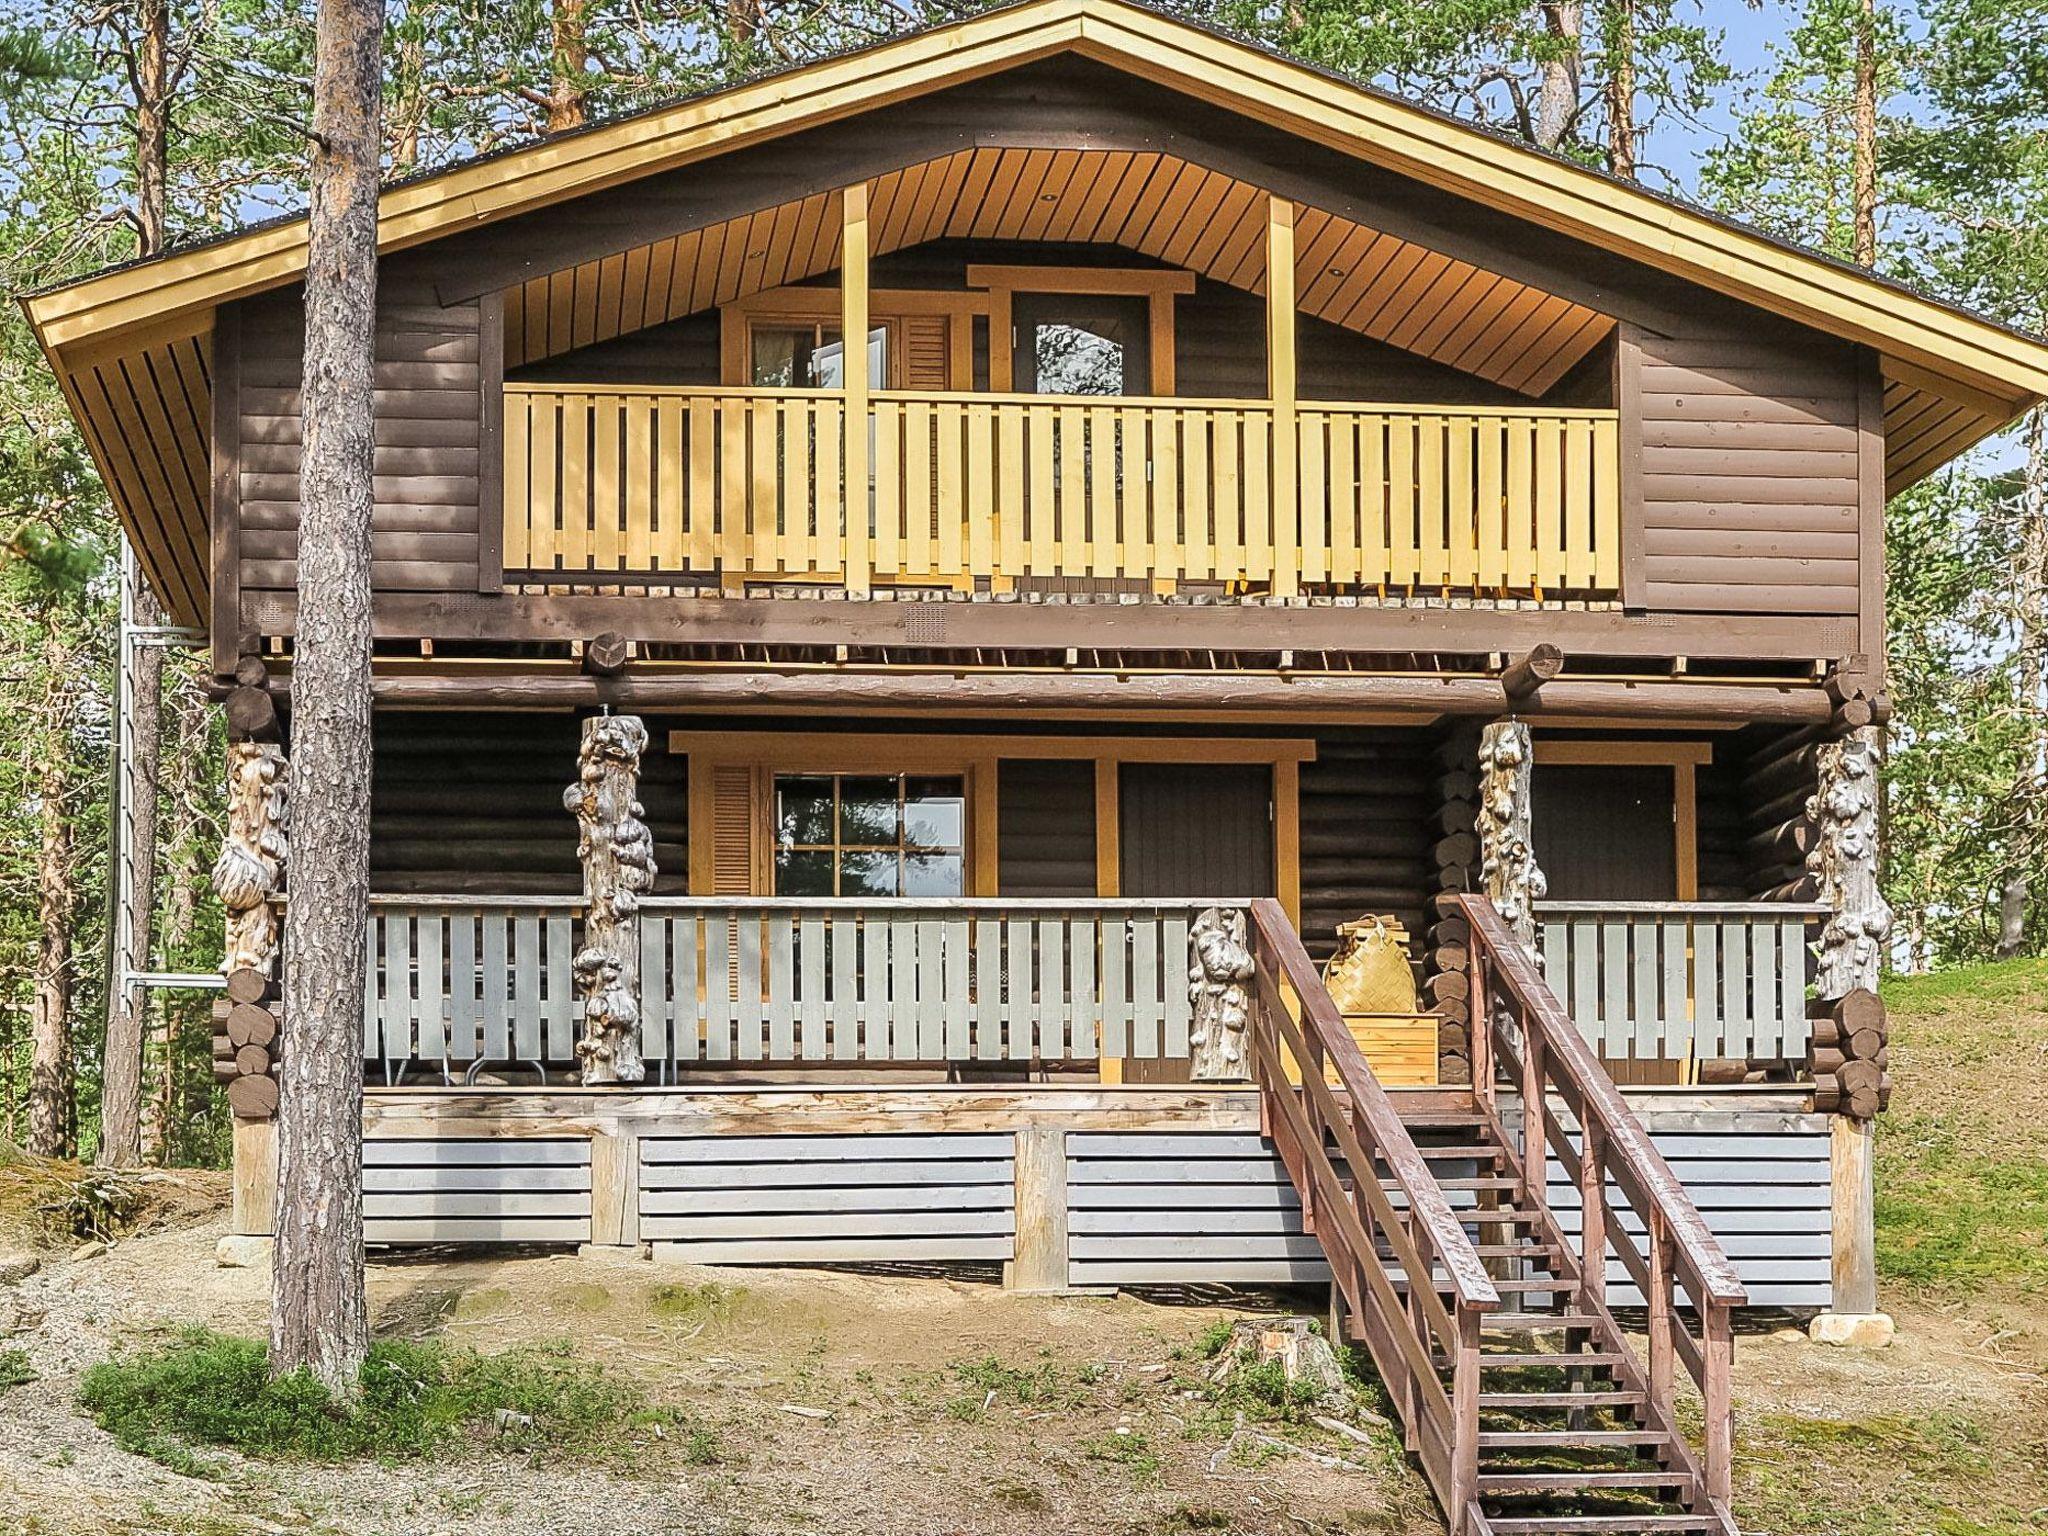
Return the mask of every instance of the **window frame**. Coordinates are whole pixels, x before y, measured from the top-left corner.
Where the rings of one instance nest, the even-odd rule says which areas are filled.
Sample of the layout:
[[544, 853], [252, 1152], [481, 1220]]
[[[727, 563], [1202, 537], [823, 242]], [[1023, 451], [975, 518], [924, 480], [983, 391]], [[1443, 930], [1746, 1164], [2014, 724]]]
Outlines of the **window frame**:
[[[782, 768], [770, 763], [766, 767], [770, 800], [769, 857], [765, 872], [773, 897], [790, 895], [780, 890], [780, 855], [786, 852], [831, 854], [833, 899], [889, 899], [860, 894], [849, 896], [843, 891], [843, 863], [846, 853], [893, 853], [897, 861], [897, 882], [901, 899], [942, 901], [970, 895], [971, 867], [969, 848], [972, 828], [969, 775], [964, 771], [872, 768], [848, 772]], [[895, 786], [896, 836], [894, 843], [847, 842], [844, 833], [844, 782], [856, 779], [891, 780]], [[782, 781], [803, 779], [831, 781], [831, 838], [825, 842], [783, 842], [776, 808]], [[957, 785], [960, 810], [959, 842], [939, 845], [912, 844], [908, 837], [909, 786], [913, 780], [948, 780]], [[905, 861], [916, 850], [957, 857], [961, 872], [960, 891], [913, 897], [900, 891]]]

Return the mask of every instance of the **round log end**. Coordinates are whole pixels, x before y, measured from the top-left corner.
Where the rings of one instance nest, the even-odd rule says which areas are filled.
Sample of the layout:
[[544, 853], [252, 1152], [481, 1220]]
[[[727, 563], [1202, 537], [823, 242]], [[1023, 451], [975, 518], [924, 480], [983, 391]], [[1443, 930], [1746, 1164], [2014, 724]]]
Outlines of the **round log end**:
[[278, 1102], [278, 1088], [275, 1080], [267, 1076], [240, 1076], [227, 1086], [226, 1094], [230, 1108], [236, 1119], [261, 1120], [274, 1117]]

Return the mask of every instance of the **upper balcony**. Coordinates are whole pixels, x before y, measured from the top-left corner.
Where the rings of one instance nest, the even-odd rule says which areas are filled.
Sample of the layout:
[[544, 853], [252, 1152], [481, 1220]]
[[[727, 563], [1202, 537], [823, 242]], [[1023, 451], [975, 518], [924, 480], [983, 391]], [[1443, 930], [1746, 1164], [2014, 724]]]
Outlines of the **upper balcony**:
[[760, 583], [929, 585], [995, 593], [1058, 582], [1109, 583], [1137, 593], [1206, 588], [1292, 594], [1426, 593], [1595, 598], [1616, 596], [1621, 574], [1617, 412], [1592, 409], [1467, 409], [1427, 405], [880, 391], [861, 401], [841, 391], [515, 384], [506, 385], [504, 428], [504, 558], [507, 582], [579, 587], [633, 580], [717, 585], [732, 592]]

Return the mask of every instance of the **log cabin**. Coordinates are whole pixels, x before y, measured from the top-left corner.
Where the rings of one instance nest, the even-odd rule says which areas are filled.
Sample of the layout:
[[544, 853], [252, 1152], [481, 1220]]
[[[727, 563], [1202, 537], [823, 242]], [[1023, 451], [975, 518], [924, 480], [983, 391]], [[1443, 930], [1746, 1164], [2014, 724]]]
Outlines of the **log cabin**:
[[[368, 1241], [604, 1244], [715, 1264], [978, 1261], [1037, 1291], [1198, 1281], [1329, 1284], [1338, 1326], [1370, 1351], [1453, 1532], [1731, 1531], [1728, 1363], [1739, 1308], [1872, 1314], [1869, 1133], [1888, 1094], [1873, 845], [1884, 684], [1884, 503], [2048, 396], [2048, 344], [1808, 250], [1126, 0], [1025, 0], [961, 21], [392, 184], [381, 198], [374, 475], [375, 762], [362, 1050]], [[306, 222], [288, 217], [28, 297], [26, 305], [152, 587], [176, 622], [205, 632], [231, 735], [230, 924], [217, 1056], [236, 1115], [237, 1231], [269, 1231], [281, 1018], [276, 908], [285, 899]], [[1672, 1407], [1681, 1372], [1704, 1394], [1695, 1433]]]

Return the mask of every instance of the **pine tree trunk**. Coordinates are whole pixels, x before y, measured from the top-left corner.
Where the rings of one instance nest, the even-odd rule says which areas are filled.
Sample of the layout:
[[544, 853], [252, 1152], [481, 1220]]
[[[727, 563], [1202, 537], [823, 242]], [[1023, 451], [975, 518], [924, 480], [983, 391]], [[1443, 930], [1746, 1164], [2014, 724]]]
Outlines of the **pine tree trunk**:
[[59, 1157], [71, 1150], [71, 1070], [69, 1028], [72, 956], [72, 925], [75, 903], [72, 832], [68, 816], [68, 719], [70, 672], [74, 661], [63, 634], [61, 617], [53, 613], [46, 618], [42, 661], [47, 681], [41, 736], [40, 837], [37, 861], [38, 937], [31, 1010], [31, 1053], [26, 1150], [37, 1156]]
[[1545, 0], [1541, 7], [1546, 28], [1557, 46], [1541, 66], [1534, 128], [1537, 145], [1554, 150], [1564, 142], [1578, 108], [1582, 66], [1582, 6], [1578, 0]]
[[583, 126], [587, 116], [587, 98], [583, 83], [590, 62], [586, 40], [586, 0], [554, 0], [552, 11], [551, 78], [547, 112], [547, 132], [557, 133]]
[[270, 1369], [278, 1374], [304, 1369], [340, 1399], [357, 1396], [367, 1344], [361, 1189], [361, 1034], [371, 766], [371, 608], [372, 426], [382, 10], [381, 0], [320, 0], [317, 13], [313, 118], [315, 136], [307, 277], [297, 631], [293, 683], [294, 842], [285, 930], [285, 1041], [278, 1123], [279, 1160]]
[[[146, 1026], [147, 994], [120, 984], [123, 971], [148, 968], [156, 871], [163, 651], [153, 643], [135, 648], [130, 690], [129, 761], [116, 764], [114, 804], [128, 820], [130, 879], [125, 912], [116, 914], [116, 942], [107, 983], [107, 1008], [103, 1041], [101, 1133], [95, 1160], [102, 1166], [129, 1166], [141, 1159], [143, 1033]], [[170, 34], [168, 0], [139, 0], [131, 69], [134, 84], [137, 254], [146, 258], [162, 251], [167, 225]], [[132, 615], [135, 624], [153, 628], [166, 620], [146, 581], [137, 576]]]
[[[143, 1039], [147, 1010], [146, 992], [119, 984], [123, 970], [146, 968], [150, 954], [158, 839], [158, 769], [160, 765], [162, 649], [153, 643], [134, 648], [128, 744], [133, 762], [116, 764], [116, 777], [129, 791], [125, 800], [116, 793], [117, 812], [128, 820], [130, 877], [124, 917], [116, 925], [128, 935], [125, 946], [117, 942], [107, 986], [107, 1011], [104, 1040], [100, 1140], [95, 1159], [101, 1166], [129, 1166], [139, 1161], [141, 1149]], [[165, 619], [147, 584], [138, 577], [132, 617], [139, 626], [159, 626]]]
[[1876, 194], [1877, 80], [1875, 0], [1861, 0], [1856, 25], [1853, 100], [1852, 148], [1853, 258], [1860, 266], [1874, 266], [1876, 259]]
[[1634, 178], [1637, 172], [1635, 108], [1636, 84], [1635, 52], [1636, 44], [1636, 0], [1615, 0], [1610, 9], [1610, 37], [1607, 50], [1607, 81], [1605, 90], [1608, 124], [1608, 168], [1614, 175]]
[[2019, 534], [2012, 609], [2016, 617], [2016, 693], [2026, 728], [2023, 760], [2014, 798], [2015, 832], [2008, 856], [2012, 863], [2001, 890], [1999, 958], [2010, 958], [2027, 953], [2029, 915], [2037, 873], [2048, 858], [2048, 410], [2036, 409], [2026, 419], [2023, 435], [2025, 451], [2019, 510]]

